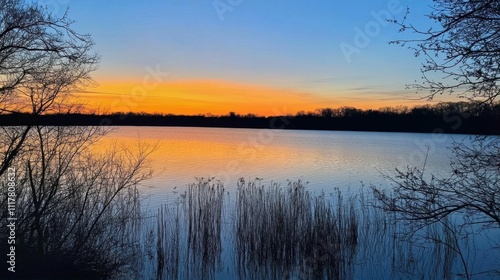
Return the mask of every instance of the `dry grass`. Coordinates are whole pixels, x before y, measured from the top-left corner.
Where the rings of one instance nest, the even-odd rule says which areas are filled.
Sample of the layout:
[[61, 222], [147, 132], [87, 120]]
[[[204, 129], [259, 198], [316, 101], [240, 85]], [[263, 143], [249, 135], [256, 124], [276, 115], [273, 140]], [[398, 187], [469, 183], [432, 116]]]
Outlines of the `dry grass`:
[[[225, 198], [223, 185], [217, 181], [200, 179], [183, 193], [175, 206], [164, 206], [159, 209], [149, 231], [149, 257], [151, 261], [150, 278], [163, 279], [214, 279], [223, 274], [236, 279], [349, 279], [369, 277], [375, 279], [395, 278], [430, 279], [455, 277], [461, 273], [461, 265], [457, 257], [461, 244], [451, 223], [445, 222], [426, 229], [413, 229], [397, 223], [392, 214], [385, 212], [372, 194], [363, 190], [356, 193], [343, 194], [337, 189], [330, 193], [315, 194], [310, 192], [301, 181], [291, 182], [284, 187], [277, 184], [264, 185], [259, 181], [239, 181], [236, 196], [229, 200]], [[228, 258], [220, 260], [223, 252]]]

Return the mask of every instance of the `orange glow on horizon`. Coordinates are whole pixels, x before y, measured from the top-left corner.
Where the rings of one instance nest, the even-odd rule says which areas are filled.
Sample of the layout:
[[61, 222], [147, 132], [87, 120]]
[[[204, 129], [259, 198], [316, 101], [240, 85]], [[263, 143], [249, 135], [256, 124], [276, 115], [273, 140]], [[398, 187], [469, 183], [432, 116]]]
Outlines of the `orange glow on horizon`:
[[300, 111], [313, 111], [319, 108], [336, 108], [344, 106], [349, 106], [361, 109], [376, 109], [381, 107], [403, 105], [411, 106], [415, 105], [415, 101], [396, 100], [358, 99], [340, 94], [334, 94], [330, 97], [326, 97], [296, 90], [284, 89], [222, 81], [206, 80], [194, 80], [192, 81], [175, 81], [158, 83], [139, 81], [101, 81], [99, 87], [88, 89], [84, 92], [74, 94], [78, 101], [84, 103], [89, 110], [99, 113], [128, 112], [137, 112], [171, 114], [197, 115], [201, 114], [226, 115], [230, 112], [234, 112], [238, 114], [254, 114], [264, 116], [290, 114], [294, 114]]

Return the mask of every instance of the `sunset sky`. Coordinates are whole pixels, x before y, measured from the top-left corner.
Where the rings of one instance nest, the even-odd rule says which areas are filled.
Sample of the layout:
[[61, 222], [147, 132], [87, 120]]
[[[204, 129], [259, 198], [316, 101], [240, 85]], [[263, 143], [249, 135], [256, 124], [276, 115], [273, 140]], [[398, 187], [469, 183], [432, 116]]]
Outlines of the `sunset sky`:
[[425, 104], [413, 90], [406, 90], [405, 85], [419, 79], [421, 61], [413, 56], [413, 51], [387, 42], [407, 35], [398, 34], [396, 27], [384, 21], [388, 16], [401, 19], [409, 5], [412, 10], [410, 18], [416, 25], [427, 26], [431, 24], [422, 16], [431, 10], [427, 7], [432, 1], [388, 0], [318, 0], [314, 1], [294, 0], [162, 0], [132, 1], [128, 0], [84, 1], [52, 0], [48, 8], [60, 14], [69, 6], [69, 17], [77, 21], [73, 27], [81, 33], [91, 34], [96, 44], [95, 49], [102, 57], [99, 69], [92, 75], [99, 85], [76, 95], [91, 108], [99, 108], [99, 112], [127, 111], [184, 114], [226, 114], [231, 111], [243, 114], [251, 113], [266, 115], [310, 111], [322, 107], [354, 106], [360, 108], [377, 108], [385, 106]]

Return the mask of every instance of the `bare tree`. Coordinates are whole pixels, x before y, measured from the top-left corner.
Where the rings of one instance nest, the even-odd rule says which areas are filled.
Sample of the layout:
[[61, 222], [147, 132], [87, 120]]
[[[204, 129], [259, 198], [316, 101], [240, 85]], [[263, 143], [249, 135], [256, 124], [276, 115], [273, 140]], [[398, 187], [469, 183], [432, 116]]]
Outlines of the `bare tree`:
[[[83, 35], [78, 33], [71, 28], [72, 22], [65, 13], [62, 17], [56, 17], [38, 4], [19, 0], [0, 0], [0, 113], [6, 113], [25, 112], [38, 115], [57, 110], [72, 110], [66, 98], [73, 91], [92, 82], [89, 74], [96, 69], [100, 57], [91, 51], [94, 44], [89, 35]], [[20, 151], [32, 126], [27, 126], [21, 129], [10, 129], [5, 133], [6, 137], [2, 141], [7, 143], [0, 150], [2, 156], [0, 168], [1, 176]]]
[[[422, 69], [424, 83], [413, 85], [419, 90], [428, 92], [427, 98], [431, 99], [439, 93], [459, 91], [458, 95], [469, 98], [471, 107], [486, 102], [494, 103], [500, 94], [500, 2], [492, 0], [473, 0], [469, 1], [451, 0], [434, 0], [433, 12], [427, 17], [439, 26], [421, 30], [408, 23], [409, 9], [402, 22], [394, 21], [403, 31], [411, 31], [424, 38], [412, 40], [401, 40], [391, 42], [410, 46], [417, 56], [423, 55], [426, 59]], [[500, 192], [500, 143], [498, 138], [477, 137], [469, 143], [455, 143], [453, 148], [454, 158], [451, 163], [454, 172], [449, 178], [441, 179], [433, 177], [429, 180], [424, 180], [424, 170], [410, 169], [405, 172], [399, 170], [395, 179], [389, 178], [395, 185], [394, 192], [391, 196], [375, 188], [375, 193], [382, 201], [388, 210], [399, 213], [407, 220], [423, 222], [427, 224], [436, 222], [453, 213], [462, 213], [468, 216], [481, 216], [480, 222], [492, 226], [500, 227], [499, 211], [500, 207], [500, 200], [498, 196]], [[430, 78], [427, 74], [439, 73], [442, 80]]]
[[[139, 193], [136, 185], [151, 176], [147, 158], [154, 148], [142, 146], [136, 152], [123, 148], [116, 148], [104, 154], [95, 151], [94, 146], [110, 130], [103, 127], [60, 127], [27, 126], [23, 127], [0, 127], [0, 177], [10, 167], [16, 167], [16, 244], [21, 275], [27, 277], [75, 277], [76, 270], [82, 278], [106, 278], [119, 272], [132, 260], [137, 259], [138, 248], [137, 229], [140, 223]], [[37, 116], [52, 112], [71, 112], [77, 109], [69, 97], [74, 92], [93, 83], [90, 73], [96, 69], [99, 58], [92, 50], [94, 44], [89, 35], [82, 35], [72, 29], [73, 22], [65, 14], [61, 17], [55, 16], [34, 1], [12, 0], [0, 0], [0, 113], [27, 113]], [[7, 188], [2, 180], [0, 194], [1, 218], [5, 219], [7, 205]], [[50, 269], [56, 264], [60, 267], [56, 270]], [[0, 234], [5, 235], [5, 229], [1, 229]]]
[[[30, 277], [29, 271], [38, 270], [38, 275], [51, 276], [63, 276], [67, 273], [76, 273], [90, 278], [114, 275], [119, 272], [134, 259], [138, 259], [139, 249], [138, 231], [141, 220], [140, 198], [137, 185], [152, 175], [146, 159], [155, 147], [140, 145], [137, 151], [116, 147], [106, 152], [98, 152], [91, 149], [108, 130], [102, 127], [35, 127], [29, 134], [23, 149], [28, 151], [15, 158], [14, 163], [18, 170], [17, 205], [16, 243], [20, 254], [20, 271]], [[43, 268], [48, 263], [55, 263], [63, 261], [68, 267], [52, 272]], [[49, 261], [40, 261], [48, 257]], [[84, 275], [82, 271], [91, 271]], [[3, 205], [7, 199], [2, 199]]]
[[[454, 237], [442, 243], [460, 255], [466, 277], [470, 277], [471, 273], [468, 269], [459, 240], [466, 233], [500, 229], [500, 139], [492, 137], [476, 136], [462, 142], [455, 142], [452, 147], [453, 157], [451, 161], [452, 171], [450, 175], [439, 178], [431, 174], [425, 174], [425, 165], [422, 169], [410, 167], [406, 170], [398, 170], [395, 176], [385, 175], [392, 183], [393, 189], [389, 190], [373, 187], [375, 195], [381, 202], [384, 209], [395, 214], [397, 221], [410, 224], [414, 230], [411, 234], [430, 226], [439, 225], [444, 226]], [[402, 21], [392, 20], [400, 27], [402, 32], [411, 31], [416, 40], [398, 40], [390, 42], [407, 46], [414, 50], [416, 56], [422, 56], [426, 59], [422, 66], [423, 82], [411, 85], [420, 92], [424, 92], [427, 99], [431, 100], [438, 94], [450, 93], [469, 100], [468, 108], [476, 109], [481, 105], [495, 103], [500, 95], [500, 2], [495, 0], [434, 0], [433, 10], [427, 17], [435, 24], [431, 28], [421, 29], [408, 22], [410, 18], [409, 8]], [[500, 240], [494, 240], [492, 247], [500, 246]]]
[[398, 213], [402, 220], [422, 226], [438, 223], [454, 214], [459, 214], [463, 217], [462, 224], [475, 225], [480, 225], [484, 228], [500, 228], [500, 158], [498, 152], [500, 148], [500, 143], [492, 138], [480, 137], [467, 144], [457, 143], [453, 146], [454, 157], [451, 162], [453, 172], [448, 178], [438, 178], [434, 176], [425, 176], [424, 171], [416, 168], [410, 168], [406, 171], [398, 170], [395, 178], [386, 176], [393, 183], [394, 189], [390, 192], [374, 188], [376, 197], [381, 200], [386, 210]]
[[[20, 85], [25, 85], [33, 82], [41, 74], [48, 76], [53, 72], [69, 66], [73, 72], [78, 68], [78, 82], [89, 80], [88, 73], [95, 69], [95, 64], [98, 60], [98, 56], [90, 52], [94, 44], [89, 35], [83, 35], [76, 32], [70, 27], [73, 21], [69, 20], [66, 13], [61, 17], [56, 17], [39, 4], [18, 0], [0, 0], [0, 92], [4, 94], [12, 93]], [[80, 67], [70, 67], [76, 65]]]
[[468, 1], [456, 0], [434, 0], [433, 10], [427, 17], [435, 23], [434, 27], [426, 29], [416, 27], [412, 24], [407, 22], [410, 16], [409, 11], [401, 22], [394, 20], [402, 32], [408, 31], [416, 33], [414, 40], [397, 40], [390, 43], [406, 45], [415, 51], [415, 56], [423, 56], [425, 60], [422, 69], [423, 83], [412, 85], [417, 89], [425, 93], [426, 98], [431, 99], [437, 94], [454, 93], [461, 97], [486, 102], [493, 102], [500, 94], [500, 2], [496, 0], [472, 0]]

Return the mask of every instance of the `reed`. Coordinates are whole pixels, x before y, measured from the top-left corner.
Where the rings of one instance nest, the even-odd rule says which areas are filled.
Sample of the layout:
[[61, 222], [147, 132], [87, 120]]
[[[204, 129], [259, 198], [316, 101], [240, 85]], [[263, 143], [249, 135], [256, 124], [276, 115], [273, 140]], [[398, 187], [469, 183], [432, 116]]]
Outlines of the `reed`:
[[[353, 279], [357, 278], [384, 279], [389, 278], [450, 279], [462, 273], [461, 265], [465, 263], [462, 249], [464, 240], [459, 240], [457, 230], [449, 220], [425, 229], [412, 228], [413, 224], [399, 223], [394, 214], [385, 212], [376, 198], [364, 189], [355, 194], [335, 189], [329, 193], [316, 194], [308, 191], [303, 181], [289, 182], [285, 187], [275, 183], [264, 185], [258, 180], [246, 182], [243, 178], [238, 181], [236, 197], [226, 201], [224, 187], [220, 182], [201, 178], [195, 184], [191, 184], [174, 205], [164, 205], [157, 212], [151, 228], [147, 231], [150, 249], [148, 253], [151, 264], [150, 278], [163, 279], [216, 279], [223, 274], [230, 278], [247, 279]], [[223, 249], [227, 258], [222, 262], [221, 257]]]
[[215, 279], [216, 267], [221, 264], [220, 256], [222, 249], [221, 243], [224, 188], [220, 182], [201, 178], [196, 183], [189, 185], [187, 189], [174, 205], [163, 205], [158, 210], [154, 221], [148, 225], [149, 229], [145, 231], [148, 242], [145, 250], [150, 262], [149, 266], [151, 276], [159, 280], [164, 279]]
[[190, 185], [186, 193], [184, 207], [185, 205], [186, 221], [188, 229], [187, 234], [187, 242], [188, 254], [185, 261], [195, 269], [188, 269], [186, 275], [187, 279], [191, 278], [200, 279], [214, 279], [215, 275], [216, 265], [220, 263], [220, 256], [222, 248], [221, 242], [222, 220], [222, 215], [224, 196], [224, 188], [220, 181], [213, 182], [211, 179], [205, 180], [201, 179], [195, 184]]
[[248, 183], [241, 179], [238, 184], [238, 195], [236, 200], [235, 237], [235, 251], [240, 278], [261, 279], [287, 277], [318, 278], [339, 279], [345, 277], [355, 255], [355, 251], [358, 241], [358, 221], [353, 207], [348, 207], [343, 203], [341, 193], [337, 193], [337, 207], [332, 207], [332, 202], [323, 194], [314, 198], [302, 182], [290, 182], [285, 188], [274, 183], [268, 187], [261, 185], [254, 181]]

